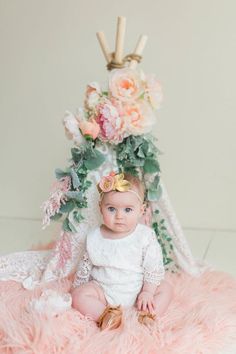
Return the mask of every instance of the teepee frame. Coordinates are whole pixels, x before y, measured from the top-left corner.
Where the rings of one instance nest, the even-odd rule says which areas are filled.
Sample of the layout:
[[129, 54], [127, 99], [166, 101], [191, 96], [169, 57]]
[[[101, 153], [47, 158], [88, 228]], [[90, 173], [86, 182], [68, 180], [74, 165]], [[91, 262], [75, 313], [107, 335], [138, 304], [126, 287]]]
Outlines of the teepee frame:
[[115, 43], [115, 52], [111, 52], [104, 33], [102, 30], [96, 33], [99, 42], [103, 53], [107, 62], [107, 70], [111, 70], [114, 68], [121, 68], [125, 67], [128, 61], [128, 67], [134, 69], [136, 68], [138, 62], [140, 62], [142, 58], [142, 53], [146, 44], [148, 37], [145, 35], [140, 35], [137, 43], [133, 53], [123, 56], [124, 40], [125, 36], [126, 24], [126, 18], [120, 15], [117, 20], [116, 42]]

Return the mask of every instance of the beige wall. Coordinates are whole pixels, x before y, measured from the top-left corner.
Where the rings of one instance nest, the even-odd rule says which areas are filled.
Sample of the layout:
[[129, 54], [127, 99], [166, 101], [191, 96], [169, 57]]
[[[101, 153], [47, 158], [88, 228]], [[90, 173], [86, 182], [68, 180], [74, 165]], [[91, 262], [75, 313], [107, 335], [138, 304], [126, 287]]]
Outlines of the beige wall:
[[83, 93], [86, 83], [96, 80], [102, 82], [106, 80], [105, 62], [97, 42], [95, 31], [104, 29], [112, 48], [114, 41], [117, 15], [127, 16], [126, 53], [131, 52], [140, 33], [146, 33], [149, 37], [141, 68], [147, 73], [156, 73], [164, 85], [165, 100], [156, 126], [156, 134], [159, 138], [159, 148], [165, 153], [161, 158], [163, 176], [172, 202], [182, 224], [185, 228], [236, 229], [236, 220], [234, 216], [236, 209], [236, 143], [235, 139], [236, 123], [235, 65], [236, 55], [235, 1], [191, 0], [116, 1], [48, 0], [0, 0], [0, 145], [0, 161], [1, 165], [0, 184], [0, 218], [37, 219], [41, 217], [40, 205], [47, 198], [56, 167], [65, 167], [70, 156], [70, 142], [66, 140], [61, 122], [65, 109], [73, 111], [83, 103]]

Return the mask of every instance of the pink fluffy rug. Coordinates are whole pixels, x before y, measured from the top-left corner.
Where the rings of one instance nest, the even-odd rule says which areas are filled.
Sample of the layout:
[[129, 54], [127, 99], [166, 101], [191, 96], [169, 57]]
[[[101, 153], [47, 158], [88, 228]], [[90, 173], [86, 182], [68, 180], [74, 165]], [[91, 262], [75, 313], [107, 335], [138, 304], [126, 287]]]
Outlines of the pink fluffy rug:
[[[130, 309], [125, 311], [123, 327], [116, 330], [100, 332], [94, 323], [88, 318], [84, 317], [77, 311], [70, 309], [56, 316], [48, 315], [40, 315], [34, 311], [29, 311], [27, 306], [32, 298], [39, 297], [43, 289], [39, 288], [33, 291], [25, 290], [17, 282], [0, 282], [0, 353], [15, 354], [56, 354], [60, 353], [73, 354], [151, 354], [216, 354], [234, 342], [236, 347], [236, 280], [224, 273], [212, 271], [208, 271], [199, 278], [193, 278], [186, 274], [176, 275], [168, 275], [168, 279], [174, 286], [175, 296], [165, 315], [158, 319], [152, 329], [145, 327], [137, 322], [135, 309]], [[50, 288], [56, 289], [62, 292], [68, 292], [71, 284], [70, 279], [50, 284]]]

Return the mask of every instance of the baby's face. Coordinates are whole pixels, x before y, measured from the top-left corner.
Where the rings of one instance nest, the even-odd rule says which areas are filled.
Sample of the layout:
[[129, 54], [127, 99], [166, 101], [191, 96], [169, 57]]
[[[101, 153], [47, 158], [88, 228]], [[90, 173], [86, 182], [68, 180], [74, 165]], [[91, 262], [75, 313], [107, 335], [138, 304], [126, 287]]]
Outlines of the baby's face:
[[103, 221], [106, 227], [119, 235], [131, 232], [134, 230], [143, 212], [143, 205], [135, 194], [129, 191], [125, 192], [119, 192], [113, 191], [108, 193], [104, 193], [100, 206], [100, 209], [103, 217]]

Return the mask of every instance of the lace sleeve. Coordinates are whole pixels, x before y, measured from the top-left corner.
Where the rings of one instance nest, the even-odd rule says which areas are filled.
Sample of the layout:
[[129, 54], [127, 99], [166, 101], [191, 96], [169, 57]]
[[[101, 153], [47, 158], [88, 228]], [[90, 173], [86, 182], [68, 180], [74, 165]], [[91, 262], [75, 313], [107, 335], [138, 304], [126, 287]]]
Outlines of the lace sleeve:
[[80, 285], [89, 281], [89, 279], [92, 267], [93, 266], [92, 263], [89, 258], [87, 251], [85, 251], [81, 260], [79, 263], [78, 267], [73, 284], [73, 288], [77, 287]]
[[163, 257], [162, 253], [161, 248], [158, 242], [155, 234], [153, 230], [149, 236], [149, 240], [148, 244], [144, 250], [143, 259], [144, 277], [144, 281], [158, 285], [159, 285], [162, 279], [164, 279], [164, 274], [165, 274], [163, 262]]

